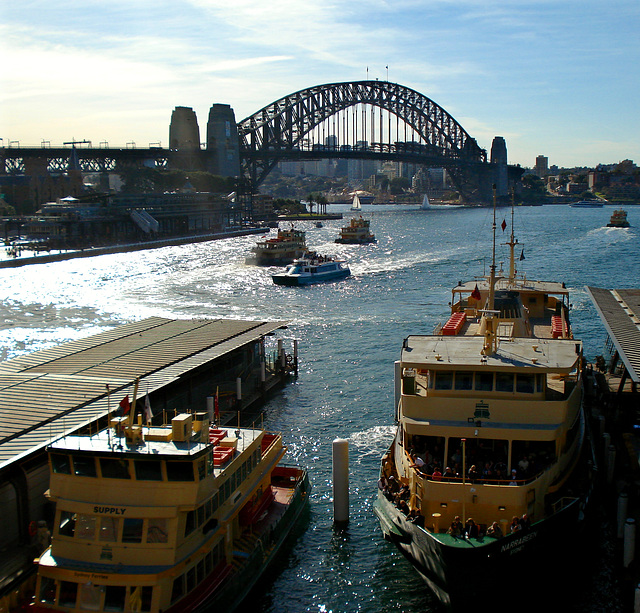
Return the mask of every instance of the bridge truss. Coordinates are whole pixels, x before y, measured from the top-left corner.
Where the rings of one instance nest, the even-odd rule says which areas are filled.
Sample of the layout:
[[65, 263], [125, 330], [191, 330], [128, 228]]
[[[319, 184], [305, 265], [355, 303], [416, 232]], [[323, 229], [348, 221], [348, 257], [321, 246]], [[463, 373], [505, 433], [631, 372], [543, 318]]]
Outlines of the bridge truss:
[[487, 154], [453, 117], [431, 99], [405, 86], [383, 81], [362, 81], [319, 85], [290, 94], [270, 104], [239, 123], [241, 174], [255, 189], [281, 159], [317, 159], [321, 157], [385, 159], [452, 169], [487, 164]]

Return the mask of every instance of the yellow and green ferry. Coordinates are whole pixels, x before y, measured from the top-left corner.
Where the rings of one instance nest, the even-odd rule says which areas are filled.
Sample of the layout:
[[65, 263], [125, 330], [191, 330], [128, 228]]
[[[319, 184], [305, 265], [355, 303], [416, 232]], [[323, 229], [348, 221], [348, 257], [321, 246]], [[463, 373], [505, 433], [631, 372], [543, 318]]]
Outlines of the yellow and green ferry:
[[274, 557], [308, 505], [310, 486], [306, 470], [281, 464], [286, 448], [280, 435], [257, 428], [216, 428], [207, 412], [176, 414], [168, 423], [157, 425], [134, 423], [131, 415], [110, 418], [109, 428], [87, 436], [66, 436], [49, 445], [50, 487], [48, 495], [56, 507], [51, 546], [40, 556], [33, 612], [68, 611], [141, 612], [233, 611], [244, 599]]
[[443, 604], [451, 607], [490, 604], [513, 589], [518, 595], [511, 610], [518, 610], [527, 586], [549, 584], [552, 563], [573, 549], [595, 481], [596, 461], [582, 400], [582, 343], [574, 338], [569, 319], [569, 292], [563, 283], [530, 280], [516, 271], [516, 251], [521, 249], [511, 230], [509, 271], [495, 272], [495, 211], [494, 207], [494, 252], [491, 274], [453, 287], [450, 318], [430, 335], [412, 335], [405, 338], [395, 372], [396, 433], [390, 447], [383, 457], [374, 509], [384, 535], [405, 555]]

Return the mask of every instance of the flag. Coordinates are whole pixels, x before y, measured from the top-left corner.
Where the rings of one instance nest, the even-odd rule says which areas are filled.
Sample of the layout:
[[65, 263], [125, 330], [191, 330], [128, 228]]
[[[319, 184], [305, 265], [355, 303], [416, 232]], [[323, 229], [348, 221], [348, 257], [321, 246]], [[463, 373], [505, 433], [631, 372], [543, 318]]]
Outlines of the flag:
[[507, 226], [506, 220], [504, 218], [503, 221], [501, 225], [502, 231], [504, 232]]
[[119, 416], [124, 416], [129, 414], [130, 408], [130, 404], [128, 395], [127, 395], [120, 401], [118, 411], [117, 409], [116, 414]]
[[480, 292], [476, 283], [475, 288], [471, 294], [471, 297], [475, 299], [476, 300], [480, 300], [481, 296]]
[[153, 415], [150, 404], [150, 400], [148, 394], [148, 392], [145, 397], [145, 401], [144, 412], [147, 423], [149, 423], [152, 421]]
[[214, 398], [214, 415], [216, 419], [219, 418], [219, 406], [218, 391], [218, 387], [216, 390], [216, 394]]
[[519, 259], [521, 260], [519, 261], [525, 260], [524, 251], [524, 249], [522, 249], [522, 251]]

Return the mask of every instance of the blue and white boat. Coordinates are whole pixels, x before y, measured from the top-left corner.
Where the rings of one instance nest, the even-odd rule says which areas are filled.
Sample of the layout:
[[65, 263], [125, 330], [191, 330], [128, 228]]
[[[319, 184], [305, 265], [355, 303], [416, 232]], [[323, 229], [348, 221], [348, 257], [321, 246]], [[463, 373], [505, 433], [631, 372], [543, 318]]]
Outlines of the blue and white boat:
[[330, 256], [323, 256], [312, 252], [306, 254], [304, 257], [296, 259], [293, 263], [287, 266], [284, 272], [272, 275], [273, 282], [278, 285], [295, 286], [307, 285], [336, 280], [344, 278], [350, 275], [350, 269], [344, 260], [339, 260], [335, 259]]
[[600, 200], [584, 200], [570, 203], [569, 204], [570, 207], [581, 208], [599, 208], [603, 207], [603, 202]]

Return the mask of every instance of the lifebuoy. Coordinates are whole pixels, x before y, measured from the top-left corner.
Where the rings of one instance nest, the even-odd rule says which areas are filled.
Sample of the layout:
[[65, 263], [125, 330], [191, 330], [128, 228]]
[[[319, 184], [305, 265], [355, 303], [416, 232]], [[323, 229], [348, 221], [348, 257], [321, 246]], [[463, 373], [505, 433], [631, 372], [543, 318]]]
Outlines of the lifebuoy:
[[35, 521], [31, 521], [29, 524], [28, 529], [29, 535], [33, 537], [37, 534], [37, 525]]

